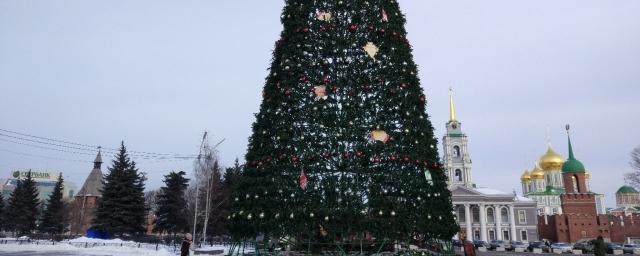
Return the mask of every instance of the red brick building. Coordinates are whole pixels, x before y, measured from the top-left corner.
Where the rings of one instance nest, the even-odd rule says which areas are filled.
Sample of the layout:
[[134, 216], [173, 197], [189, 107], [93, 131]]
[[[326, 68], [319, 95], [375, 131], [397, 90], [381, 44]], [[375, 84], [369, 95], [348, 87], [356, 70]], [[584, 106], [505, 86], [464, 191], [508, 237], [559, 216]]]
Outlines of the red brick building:
[[76, 235], [84, 235], [91, 226], [93, 221], [95, 211], [98, 206], [98, 201], [101, 197], [102, 181], [103, 176], [101, 171], [102, 159], [100, 149], [94, 161], [94, 166], [79, 192], [75, 196], [72, 206], [70, 225], [70, 233]]
[[614, 242], [625, 242], [628, 237], [636, 237], [640, 236], [640, 215], [622, 216], [617, 216], [605, 214], [597, 214], [596, 207], [596, 194], [588, 191], [586, 186], [585, 177], [585, 169], [582, 163], [576, 159], [573, 153], [570, 137], [568, 141], [569, 157], [562, 167], [562, 175], [565, 188], [565, 192], [560, 195], [562, 210], [563, 214], [547, 215], [538, 216], [538, 232], [540, 237], [555, 242], [565, 242], [574, 243], [581, 240], [590, 239], [594, 239], [599, 236]]

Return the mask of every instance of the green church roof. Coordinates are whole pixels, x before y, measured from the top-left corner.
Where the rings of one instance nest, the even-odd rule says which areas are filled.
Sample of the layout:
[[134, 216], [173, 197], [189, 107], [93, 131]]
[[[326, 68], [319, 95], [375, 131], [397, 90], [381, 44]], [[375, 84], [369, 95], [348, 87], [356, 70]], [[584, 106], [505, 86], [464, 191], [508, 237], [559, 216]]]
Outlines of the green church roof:
[[619, 193], [627, 194], [628, 193], [638, 193], [638, 191], [634, 188], [630, 186], [625, 185], [625, 186], [620, 187], [616, 193], [618, 194]]
[[562, 172], [569, 173], [583, 173], [585, 172], [585, 168], [583, 164], [578, 160], [574, 156], [570, 139], [570, 137], [568, 137], [568, 141], [569, 157], [564, 163], [562, 166]]

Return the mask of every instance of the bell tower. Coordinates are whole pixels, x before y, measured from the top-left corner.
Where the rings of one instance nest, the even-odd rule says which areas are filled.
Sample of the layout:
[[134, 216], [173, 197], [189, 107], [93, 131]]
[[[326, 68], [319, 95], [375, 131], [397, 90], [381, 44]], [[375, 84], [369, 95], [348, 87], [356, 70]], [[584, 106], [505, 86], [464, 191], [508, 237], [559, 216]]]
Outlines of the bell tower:
[[566, 126], [568, 141], [568, 148], [569, 156], [562, 166], [562, 174], [565, 190], [560, 196], [563, 212], [569, 214], [590, 214], [595, 215], [597, 214], [596, 207], [595, 194], [588, 191], [586, 184], [586, 173], [584, 165], [580, 161], [575, 158], [573, 151], [569, 133], [569, 125]]
[[468, 187], [473, 187], [473, 182], [471, 174], [471, 169], [472, 163], [469, 156], [467, 144], [468, 140], [466, 134], [463, 133], [461, 129], [461, 124], [457, 119], [452, 93], [452, 89], [450, 88], [449, 102], [450, 112], [450, 116], [449, 120], [446, 124], [446, 135], [443, 137], [444, 167], [448, 176], [448, 184], [450, 188], [456, 185]]

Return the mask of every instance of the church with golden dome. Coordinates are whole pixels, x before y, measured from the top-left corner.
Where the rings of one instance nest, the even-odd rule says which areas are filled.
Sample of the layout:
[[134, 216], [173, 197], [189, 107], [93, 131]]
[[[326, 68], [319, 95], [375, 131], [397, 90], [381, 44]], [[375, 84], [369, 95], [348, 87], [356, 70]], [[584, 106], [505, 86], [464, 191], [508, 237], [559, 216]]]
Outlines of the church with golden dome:
[[[565, 192], [563, 179], [561, 170], [566, 158], [556, 152], [549, 143], [546, 151], [534, 165], [531, 170], [525, 170], [521, 177], [522, 192], [524, 196], [537, 202], [537, 211], [538, 215], [551, 215], [563, 213], [560, 199], [560, 195]], [[596, 194], [596, 206], [598, 214], [604, 214], [606, 211], [604, 203], [604, 195], [600, 194]], [[585, 174], [587, 191], [590, 191], [590, 174], [587, 170]]]

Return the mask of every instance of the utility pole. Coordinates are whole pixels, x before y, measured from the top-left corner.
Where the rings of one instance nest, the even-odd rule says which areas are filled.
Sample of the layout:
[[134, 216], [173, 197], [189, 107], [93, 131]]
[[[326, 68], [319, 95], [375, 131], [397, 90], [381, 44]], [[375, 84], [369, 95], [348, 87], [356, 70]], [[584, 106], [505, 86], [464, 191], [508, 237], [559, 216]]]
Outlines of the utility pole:
[[[193, 173], [196, 175], [194, 175], [196, 179], [195, 199], [195, 203], [194, 218], [192, 236], [193, 241], [197, 241], [196, 238], [196, 227], [197, 223], [198, 207], [198, 195], [199, 189], [198, 187], [199, 183], [197, 177], [197, 173]], [[204, 144], [207, 137], [207, 131], [205, 131], [203, 135], [197, 159], [198, 166], [200, 163], [200, 161]]]

